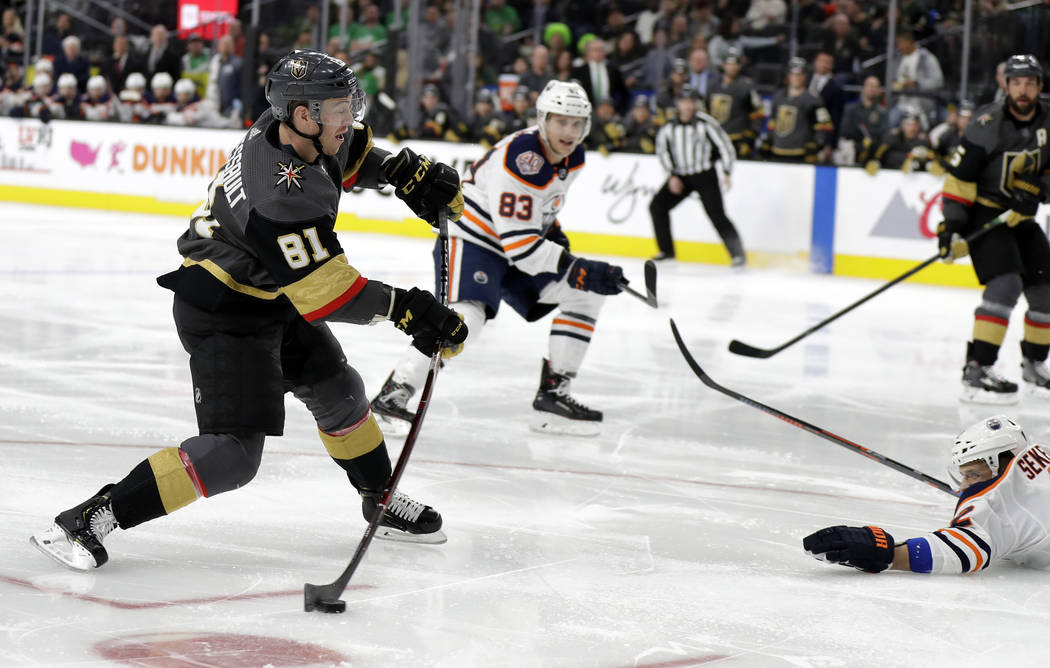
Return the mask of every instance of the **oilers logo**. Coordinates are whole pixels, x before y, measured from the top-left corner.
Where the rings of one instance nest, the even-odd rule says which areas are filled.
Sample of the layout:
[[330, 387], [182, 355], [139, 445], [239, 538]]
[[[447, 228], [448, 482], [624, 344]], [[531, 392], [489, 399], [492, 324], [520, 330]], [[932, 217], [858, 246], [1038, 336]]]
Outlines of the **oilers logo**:
[[478, 270], [473, 274], [473, 278], [474, 282], [480, 285], [484, 285], [488, 283], [489, 279], [485, 271]]

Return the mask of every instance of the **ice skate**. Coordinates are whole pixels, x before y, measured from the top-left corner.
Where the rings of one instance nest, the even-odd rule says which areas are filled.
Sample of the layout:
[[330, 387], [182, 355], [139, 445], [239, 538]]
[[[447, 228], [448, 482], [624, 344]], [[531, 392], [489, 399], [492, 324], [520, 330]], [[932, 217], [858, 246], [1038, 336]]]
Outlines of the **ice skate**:
[[1013, 404], [1019, 400], [1018, 388], [1017, 384], [1006, 380], [995, 371], [992, 365], [985, 366], [979, 365], [976, 361], [970, 360], [963, 369], [961, 400], [968, 403], [991, 404]]
[[109, 497], [106, 493], [112, 485], [108, 485], [87, 501], [58, 515], [49, 529], [31, 536], [30, 542], [46, 555], [63, 565], [76, 571], [85, 571], [102, 566], [108, 559], [108, 554], [102, 543], [103, 539], [118, 526], [112, 510]]
[[1023, 356], [1021, 364], [1022, 370], [1022, 378], [1025, 384], [1025, 389], [1031, 394], [1045, 398], [1050, 398], [1050, 369], [1048, 369], [1045, 361], [1036, 361]]
[[529, 428], [536, 432], [584, 436], [596, 436], [601, 432], [597, 424], [604, 418], [601, 412], [587, 407], [570, 396], [569, 391], [572, 376], [565, 374], [560, 374], [552, 371], [548, 360], [544, 359], [542, 369], [540, 385], [533, 402], [533, 407], [537, 412]]
[[[431, 507], [410, 498], [399, 490], [395, 490], [393, 495], [376, 532], [375, 537], [394, 541], [433, 544], [440, 544], [447, 541], [447, 536], [441, 531], [442, 521], [441, 515]], [[382, 496], [382, 492], [362, 492], [362, 511], [365, 519], [371, 521]]]
[[408, 432], [415, 414], [407, 409], [407, 403], [414, 393], [416, 389], [410, 385], [393, 381], [393, 372], [390, 373], [381, 390], [371, 402], [370, 406], [385, 436], [405, 436]]

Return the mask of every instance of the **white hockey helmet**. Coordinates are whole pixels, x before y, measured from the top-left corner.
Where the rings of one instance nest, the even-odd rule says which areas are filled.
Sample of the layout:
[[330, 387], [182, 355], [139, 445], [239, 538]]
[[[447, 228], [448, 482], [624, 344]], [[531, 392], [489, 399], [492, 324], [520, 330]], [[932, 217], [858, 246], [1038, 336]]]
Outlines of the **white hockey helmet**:
[[132, 72], [127, 77], [125, 81], [125, 88], [141, 91], [145, 89], [147, 84], [145, 76], [139, 72]]
[[54, 64], [50, 59], [46, 58], [42, 58], [34, 64], [34, 72], [45, 72], [49, 74], [54, 74]]
[[59, 76], [57, 82], [57, 86], [60, 90], [66, 88], [77, 88], [78, 84], [76, 76], [68, 72]]
[[536, 107], [541, 138], [547, 144], [546, 129], [549, 114], [558, 114], [586, 119], [580, 141], [586, 138], [589, 134], [591, 123], [592, 106], [582, 86], [577, 81], [565, 81], [553, 80], [548, 82], [536, 100]]
[[107, 82], [104, 76], [100, 75], [93, 75], [88, 80], [86, 86], [88, 91], [105, 91], [107, 87]]
[[186, 78], [181, 78], [175, 82], [173, 91], [176, 97], [183, 96], [188, 98], [192, 98], [196, 91], [195, 83], [191, 80]]
[[173, 86], [173, 78], [169, 73], [161, 71], [154, 74], [150, 82], [151, 89], [154, 93], [159, 89], [171, 90]]
[[951, 463], [948, 468], [949, 474], [958, 487], [962, 482], [962, 477], [959, 471], [960, 466], [976, 461], [984, 461], [995, 476], [999, 474], [999, 454], [1011, 451], [1015, 455], [1025, 450], [1029, 445], [1028, 440], [1020, 426], [1005, 415], [995, 415], [973, 424], [956, 437], [951, 453]]
[[39, 71], [34, 74], [32, 88], [39, 94], [46, 94], [50, 92], [52, 85], [52, 78], [48, 73]]

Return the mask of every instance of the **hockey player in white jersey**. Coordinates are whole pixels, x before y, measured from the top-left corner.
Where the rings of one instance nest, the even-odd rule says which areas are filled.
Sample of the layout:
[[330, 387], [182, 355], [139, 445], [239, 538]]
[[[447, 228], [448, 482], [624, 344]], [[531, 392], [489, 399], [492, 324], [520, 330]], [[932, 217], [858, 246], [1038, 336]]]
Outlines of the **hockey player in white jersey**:
[[[450, 227], [449, 299], [468, 326], [467, 346], [477, 337], [487, 319], [495, 318], [502, 301], [532, 323], [558, 308], [549, 333], [549, 359], [543, 359], [540, 384], [532, 406], [541, 413], [532, 426], [541, 430], [595, 435], [603, 414], [576, 401], [569, 393], [570, 380], [577, 374], [592, 336], [604, 296], [622, 292], [622, 267], [573, 255], [557, 219], [570, 186], [584, 165], [585, 151], [580, 142], [588, 136], [592, 107], [582, 87], [576, 82], [550, 81], [537, 99], [538, 124], [506, 136], [469, 167], [469, 175], [462, 183], [465, 204], [464, 215]], [[371, 405], [373, 412], [389, 423], [404, 425], [414, 417], [405, 405], [427, 376], [427, 359], [414, 350], [406, 351]], [[441, 260], [435, 247], [435, 265]]]
[[1020, 427], [1006, 416], [998, 415], [978, 422], [961, 433], [955, 440], [949, 472], [959, 491], [954, 517], [948, 527], [897, 543], [889, 533], [876, 526], [858, 527], [838, 526], [828, 527], [806, 537], [803, 542], [804, 548], [817, 559], [852, 567], [869, 572], [880, 572], [888, 568], [923, 573], [974, 573], [1001, 559], [1034, 568], [1050, 569], [1050, 453], [1047, 448], [1030, 443]]

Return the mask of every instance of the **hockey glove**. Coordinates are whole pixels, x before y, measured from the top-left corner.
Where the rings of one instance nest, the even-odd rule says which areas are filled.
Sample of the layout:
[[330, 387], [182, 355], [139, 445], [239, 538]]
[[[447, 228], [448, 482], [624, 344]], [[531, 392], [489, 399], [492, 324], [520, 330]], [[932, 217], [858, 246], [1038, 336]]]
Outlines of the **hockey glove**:
[[569, 241], [562, 228], [556, 221], [547, 231], [545, 237], [546, 240], [551, 241], [568, 250], [570, 246]]
[[960, 224], [946, 220], [938, 224], [937, 231], [938, 246], [940, 256], [945, 263], [950, 263], [955, 259], [961, 258], [967, 255], [969, 251], [967, 242], [959, 233]]
[[1017, 220], [1029, 219], [1034, 217], [1042, 200], [1043, 196], [1041, 184], [1037, 181], [1018, 175], [1013, 180], [1011, 204], [1011, 209], [1021, 215]]
[[391, 315], [391, 319], [397, 328], [413, 337], [413, 346], [427, 356], [431, 354], [436, 343], [441, 340], [448, 344], [454, 344], [450, 347], [457, 352], [456, 344], [462, 344], [467, 334], [467, 327], [455, 311], [440, 304], [429, 292], [413, 288], [407, 291], [395, 287]]
[[458, 173], [451, 167], [443, 163], [436, 163], [406, 147], [396, 154], [387, 155], [382, 164], [387, 181], [394, 186], [397, 197], [406, 203], [414, 214], [433, 225], [437, 224], [437, 212], [441, 206], [447, 206], [449, 210], [449, 221], [459, 220], [463, 210], [463, 201]]
[[803, 548], [816, 559], [852, 567], [867, 572], [877, 573], [887, 569], [893, 562], [895, 545], [894, 540], [889, 533], [876, 526], [854, 527], [840, 525], [822, 529], [804, 538]]
[[578, 290], [607, 295], [619, 294], [623, 289], [623, 272], [621, 267], [600, 261], [591, 260], [584, 258], [576, 258], [568, 271], [567, 279], [570, 286]]

